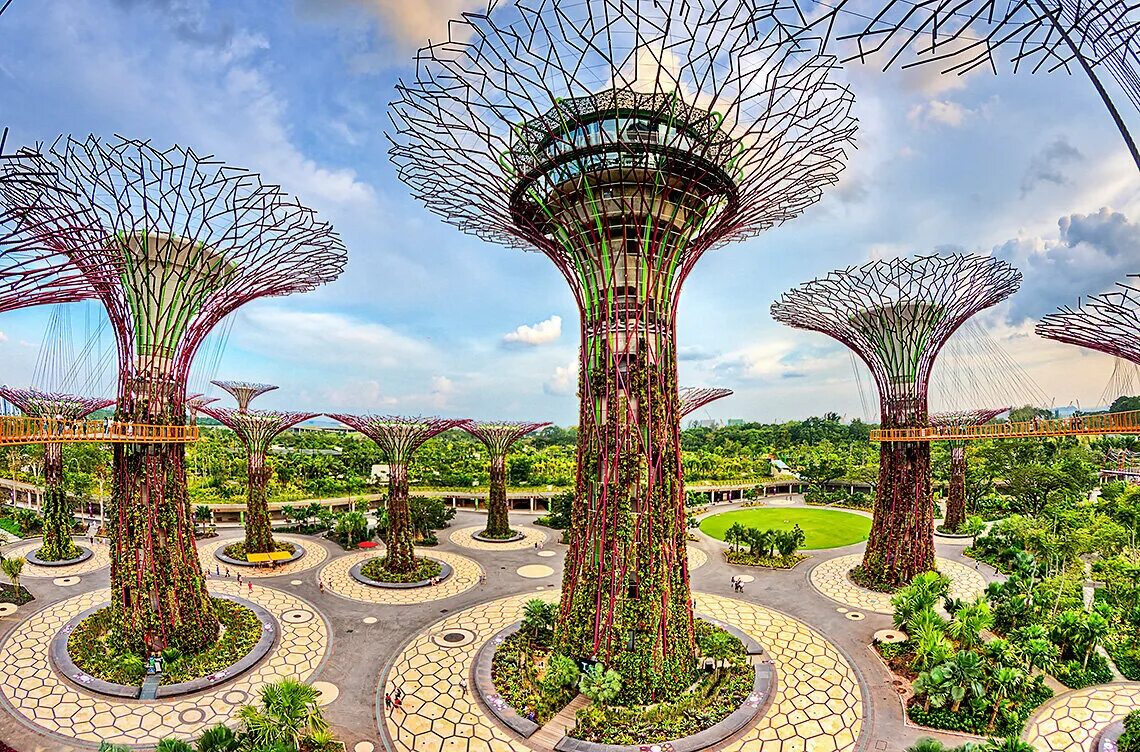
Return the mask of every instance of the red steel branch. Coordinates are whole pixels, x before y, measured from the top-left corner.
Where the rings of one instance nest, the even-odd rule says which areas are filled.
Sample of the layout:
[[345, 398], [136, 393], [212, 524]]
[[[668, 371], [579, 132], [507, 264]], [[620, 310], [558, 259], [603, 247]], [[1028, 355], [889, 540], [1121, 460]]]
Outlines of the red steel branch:
[[536, 430], [552, 425], [548, 422], [513, 422], [499, 421], [495, 422], [469, 421], [461, 426], [484, 444], [490, 452], [490, 474], [487, 523], [482, 535], [494, 539], [503, 539], [511, 537], [513, 533], [509, 523], [509, 510], [506, 494], [506, 457], [512, 445], [524, 436]]
[[1134, 282], [1117, 284], [1112, 291], [1090, 296], [1075, 308], [1065, 307], [1042, 318], [1037, 325], [1036, 333], [1042, 337], [1099, 351], [1140, 365], [1140, 275], [1129, 275]]
[[240, 381], [225, 381], [215, 380], [210, 383], [223, 389], [234, 397], [238, 405], [238, 409], [243, 411], [248, 409], [250, 402], [255, 398], [270, 391], [279, 389], [274, 385]]
[[732, 389], [722, 388], [692, 387], [685, 387], [679, 390], [680, 404], [680, 415], [684, 417], [710, 403], [733, 394]]
[[[967, 467], [965, 440], [950, 440], [950, 466], [949, 483], [943, 527], [949, 532], [959, 532], [966, 523], [966, 475]], [[1010, 406], [997, 408], [965, 410], [931, 414], [930, 419], [931, 426], [961, 427], [983, 425], [1009, 410]]]

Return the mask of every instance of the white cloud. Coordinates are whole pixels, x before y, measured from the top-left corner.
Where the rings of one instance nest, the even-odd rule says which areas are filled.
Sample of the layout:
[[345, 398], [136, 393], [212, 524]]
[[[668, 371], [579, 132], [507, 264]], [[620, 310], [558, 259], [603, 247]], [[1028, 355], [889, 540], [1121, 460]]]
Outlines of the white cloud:
[[395, 397], [388, 395], [377, 380], [365, 380], [363, 381], [353, 381], [326, 389], [321, 397], [321, 405], [329, 411], [342, 410], [381, 411], [396, 405], [398, 401]]
[[575, 394], [578, 386], [579, 366], [578, 360], [574, 358], [564, 366], [557, 366], [553, 374], [543, 385], [543, 390], [546, 394], [554, 396], [566, 396]]
[[932, 99], [924, 103], [913, 106], [908, 114], [908, 118], [911, 122], [920, 123], [934, 123], [956, 128], [962, 126], [971, 115], [977, 112], [964, 107], [959, 103], [949, 100]]
[[521, 325], [513, 331], [503, 335], [503, 341], [510, 344], [536, 346], [547, 344], [558, 340], [561, 335], [561, 317], [553, 314], [550, 318], [533, 325]]
[[2, 331], [0, 331], [0, 343], [7, 342], [8, 340], [8, 336]]

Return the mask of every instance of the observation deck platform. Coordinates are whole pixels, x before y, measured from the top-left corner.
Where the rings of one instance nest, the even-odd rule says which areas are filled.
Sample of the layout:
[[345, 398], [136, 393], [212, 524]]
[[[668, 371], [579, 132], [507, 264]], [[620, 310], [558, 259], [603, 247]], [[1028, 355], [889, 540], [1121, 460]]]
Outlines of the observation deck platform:
[[870, 431], [870, 440], [882, 442], [923, 442], [1015, 438], [1028, 438], [1120, 434], [1140, 434], [1140, 410], [1054, 419], [1043, 419], [1021, 422], [989, 423], [978, 425], [956, 426], [934, 426], [899, 429], [878, 429]]
[[111, 422], [103, 420], [62, 420], [21, 416], [0, 416], [0, 446], [47, 443], [190, 443], [199, 440], [199, 428], [195, 425], [158, 425]]

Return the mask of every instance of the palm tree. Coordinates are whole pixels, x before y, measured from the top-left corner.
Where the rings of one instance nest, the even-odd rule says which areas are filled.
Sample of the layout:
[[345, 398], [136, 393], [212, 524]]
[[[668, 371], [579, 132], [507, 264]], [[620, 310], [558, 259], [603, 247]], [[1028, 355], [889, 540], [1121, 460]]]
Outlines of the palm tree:
[[931, 738], [923, 738], [906, 748], [905, 752], [946, 752], [947, 748], [939, 741]]
[[194, 510], [194, 520], [196, 524], [201, 524], [204, 530], [206, 525], [211, 519], [211, 511], [209, 505], [197, 505]]
[[1022, 648], [1031, 674], [1035, 668], [1039, 668], [1043, 671], [1047, 671], [1056, 660], [1060, 652], [1058, 647], [1047, 639], [1035, 638], [1027, 641]]
[[522, 622], [519, 630], [530, 639], [541, 644], [547, 644], [552, 637], [557, 613], [557, 608], [555, 604], [538, 598], [528, 600], [524, 605]]
[[981, 752], [1036, 752], [1036, 749], [1031, 745], [1022, 741], [1015, 736], [1002, 739], [993, 739], [983, 747], [981, 748]]
[[102, 741], [98, 749], [98, 752], [134, 752], [130, 746], [114, 744], [104, 741]]
[[991, 662], [997, 666], [1017, 666], [1022, 662], [1017, 649], [1011, 644], [1009, 640], [1002, 638], [997, 638], [985, 644], [982, 649], [984, 654]]
[[1083, 629], [1085, 611], [1069, 610], [1060, 614], [1054, 622], [1053, 629], [1054, 639], [1058, 644], [1063, 655], [1069, 653], [1074, 650], [1076, 643], [1080, 640]]
[[18, 592], [20, 588], [19, 581], [22, 571], [26, 561], [23, 557], [11, 557], [0, 560], [0, 570], [11, 580], [13, 589]]
[[991, 682], [990, 691], [993, 707], [988, 727], [992, 730], [995, 724], [998, 713], [1007, 700], [1021, 685], [1025, 679], [1025, 674], [1017, 669], [1008, 667], [1001, 667], [994, 672]]
[[704, 638], [701, 644], [702, 653], [709, 658], [713, 659], [715, 672], [714, 683], [719, 682], [724, 662], [732, 657], [735, 645], [735, 641], [728, 633], [718, 630]]
[[739, 551], [739, 545], [747, 539], [747, 529], [741, 523], [737, 522], [729, 526], [725, 533], [725, 541], [732, 544], [734, 553]]
[[314, 734], [328, 730], [328, 725], [317, 702], [320, 693], [309, 685], [290, 679], [284, 679], [279, 682], [263, 686], [261, 693], [261, 707], [246, 705], [239, 709], [238, 716], [242, 722], [246, 740], [255, 745], [283, 744], [292, 749], [298, 749], [302, 742]]
[[177, 739], [168, 738], [159, 742], [154, 752], [194, 752], [194, 748], [185, 741]]
[[223, 724], [218, 724], [205, 730], [198, 739], [195, 746], [195, 752], [236, 752], [239, 746], [236, 736], [233, 731]]
[[960, 650], [947, 662], [942, 667], [948, 671], [952, 683], [951, 688], [953, 703], [951, 711], [957, 712], [966, 696], [981, 697], [985, 691], [982, 681], [985, 676], [985, 665], [980, 655], [964, 650]]
[[963, 648], [970, 649], [982, 643], [981, 632], [989, 627], [992, 623], [992, 616], [988, 604], [983, 600], [979, 599], [972, 603], [961, 607], [956, 613], [953, 619], [947, 627], [947, 634], [958, 642]]
[[933, 667], [945, 663], [953, 653], [953, 646], [947, 638], [939, 632], [928, 631], [911, 640], [914, 642], [915, 654], [913, 666], [920, 670], [929, 670]]
[[1084, 647], [1084, 653], [1082, 668], [1086, 670], [1090, 656], [1108, 635], [1110, 626], [1108, 620], [1098, 612], [1088, 613], [1082, 624], [1081, 636]]

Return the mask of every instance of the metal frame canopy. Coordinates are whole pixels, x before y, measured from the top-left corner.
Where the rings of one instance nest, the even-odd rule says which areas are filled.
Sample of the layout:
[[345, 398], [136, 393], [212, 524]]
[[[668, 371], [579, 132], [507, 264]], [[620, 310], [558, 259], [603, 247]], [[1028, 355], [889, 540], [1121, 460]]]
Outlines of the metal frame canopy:
[[1044, 316], [1038, 323], [1035, 330], [1038, 336], [1099, 351], [1140, 365], [1140, 274], [1128, 276], [1133, 282], [1117, 283], [1114, 290], [1089, 297], [1075, 308], [1063, 307], [1057, 312]]
[[414, 81], [401, 81], [391, 108], [390, 157], [415, 196], [447, 222], [485, 240], [544, 253], [566, 278], [581, 314], [581, 343], [578, 472], [556, 641], [565, 654], [600, 660], [623, 674], [623, 698], [642, 703], [671, 695], [692, 684], [696, 669], [691, 597], [686, 560], [675, 337], [677, 296], [698, 259], [711, 248], [761, 232], [801, 214], [838, 180], [856, 129], [850, 90], [830, 80], [837, 66], [800, 16], [759, 0], [719, 3], [685, 0], [491, 0], [484, 11], [451, 23], [447, 40], [420, 49]]
[[509, 521], [509, 510], [506, 493], [506, 457], [512, 445], [531, 432], [552, 425], [548, 422], [492, 421], [467, 421], [459, 426], [486, 445], [490, 455], [489, 480], [487, 511], [487, 523], [481, 535], [497, 539], [506, 539], [512, 536]]
[[[1019, 288], [1022, 275], [1010, 265], [996, 258], [972, 255], [930, 256], [875, 261], [839, 270], [789, 291], [772, 305], [771, 312], [774, 319], [793, 327], [821, 332], [848, 346], [869, 368], [878, 387], [882, 429], [928, 427], [928, 398], [930, 374], [938, 354], [949, 337], [971, 316], [1005, 299]], [[915, 575], [934, 568], [934, 554], [929, 442], [893, 442], [880, 445], [880, 469], [871, 532], [861, 566], [852, 574], [863, 584], [880, 589], [908, 584]]]
[[[948, 442], [950, 447], [950, 457], [949, 480], [943, 527], [950, 532], [957, 532], [962, 529], [966, 522], [966, 482], [967, 462], [964, 439], [953, 439]], [[950, 411], [930, 415], [931, 426], [959, 428], [986, 424], [998, 416], [1010, 410], [1010, 405], [1005, 407]]]
[[679, 390], [680, 406], [680, 415], [684, 417], [710, 403], [733, 394], [732, 389], [722, 388], [700, 387], [684, 387]]
[[279, 388], [275, 385], [241, 381], [233, 381], [213, 380], [212, 384], [219, 387], [233, 396], [238, 405], [239, 411], [246, 411], [251, 401], [257, 397]]

